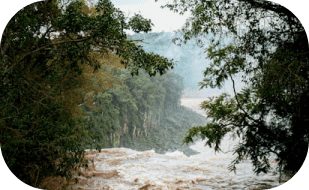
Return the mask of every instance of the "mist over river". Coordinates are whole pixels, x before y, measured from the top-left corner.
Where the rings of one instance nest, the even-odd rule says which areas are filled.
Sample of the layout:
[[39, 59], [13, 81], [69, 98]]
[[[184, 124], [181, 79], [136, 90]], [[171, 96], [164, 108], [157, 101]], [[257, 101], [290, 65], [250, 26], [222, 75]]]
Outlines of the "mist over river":
[[[228, 153], [214, 153], [214, 149], [204, 146], [205, 141], [198, 141], [193, 145], [189, 147], [199, 153], [188, 157], [179, 151], [169, 152], [162, 154], [157, 154], [154, 150], [142, 151], [138, 151], [127, 148], [118, 148], [102, 149], [100, 153], [97, 151], [86, 151], [87, 157], [95, 162], [89, 166], [90, 170], [86, 174], [93, 177], [86, 180], [85, 176], [81, 178], [78, 188], [93, 190], [96, 189], [124, 190], [128, 189], [169, 190], [174, 190], [189, 189], [196, 190], [200, 189], [204, 190], [217, 189], [267, 189], [280, 185], [278, 181], [279, 175], [274, 170], [266, 174], [261, 174], [257, 177], [252, 171], [252, 166], [249, 160], [238, 165], [236, 174], [228, 171], [228, 166], [232, 161], [234, 156], [230, 152], [237, 141], [226, 137], [221, 144], [222, 150]], [[189, 98], [181, 99], [181, 104], [192, 109], [200, 114], [204, 114], [199, 108], [199, 104], [206, 99]], [[271, 166], [276, 167], [275, 161], [271, 161]]]

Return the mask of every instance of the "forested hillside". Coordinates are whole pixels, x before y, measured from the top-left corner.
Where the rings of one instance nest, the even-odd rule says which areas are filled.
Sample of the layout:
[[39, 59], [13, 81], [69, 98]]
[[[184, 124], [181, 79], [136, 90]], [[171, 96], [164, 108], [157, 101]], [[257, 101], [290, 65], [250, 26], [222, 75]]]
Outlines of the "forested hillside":
[[[180, 105], [180, 100], [183, 87], [183, 79], [178, 75], [170, 72], [162, 76], [157, 76], [151, 77], [144, 72], [140, 72], [138, 76], [132, 77], [129, 71], [114, 66], [115, 62], [111, 62], [111, 66], [107, 63], [101, 71], [104, 75], [111, 73], [109, 81], [112, 87], [108, 87], [98, 93], [87, 96], [93, 96], [92, 102], [79, 104], [93, 125], [90, 131], [90, 135], [84, 148], [96, 148], [101, 147], [105, 148], [116, 147], [127, 147], [139, 150], [144, 150], [155, 149], [158, 153], [163, 153], [169, 150], [183, 149], [186, 153], [191, 154], [194, 152], [186, 146], [182, 146], [182, 139], [187, 129], [197, 124], [205, 124], [205, 119], [201, 116]], [[91, 145], [88, 142], [96, 142]], [[93, 78], [94, 83], [98, 80]]]

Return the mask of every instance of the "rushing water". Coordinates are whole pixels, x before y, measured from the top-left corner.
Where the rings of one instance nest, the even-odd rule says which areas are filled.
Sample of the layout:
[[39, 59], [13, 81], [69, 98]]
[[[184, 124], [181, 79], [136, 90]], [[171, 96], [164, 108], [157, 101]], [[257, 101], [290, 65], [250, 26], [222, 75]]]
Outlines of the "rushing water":
[[[226, 136], [221, 143], [222, 150], [229, 153], [214, 153], [213, 149], [205, 146], [203, 141], [198, 141], [190, 147], [200, 153], [189, 157], [178, 151], [162, 154], [157, 154], [154, 150], [144, 151], [137, 151], [126, 148], [119, 148], [103, 149], [100, 153], [96, 151], [87, 151], [87, 157], [94, 160], [94, 164], [90, 166], [91, 171], [88, 171], [88, 176], [95, 176], [88, 179], [82, 177], [85, 183], [80, 183], [78, 187], [85, 189], [112, 189], [117, 190], [130, 189], [173, 190], [190, 189], [194, 190], [201, 189], [265, 189], [278, 186], [278, 175], [273, 170], [267, 174], [256, 176], [252, 171], [252, 165], [248, 160], [238, 165], [236, 174], [228, 171], [228, 166], [234, 157], [230, 151], [237, 142], [232, 140]], [[201, 114], [204, 113], [197, 107], [203, 99], [182, 99], [182, 105], [189, 107]], [[276, 163], [272, 161], [271, 166], [275, 167]]]

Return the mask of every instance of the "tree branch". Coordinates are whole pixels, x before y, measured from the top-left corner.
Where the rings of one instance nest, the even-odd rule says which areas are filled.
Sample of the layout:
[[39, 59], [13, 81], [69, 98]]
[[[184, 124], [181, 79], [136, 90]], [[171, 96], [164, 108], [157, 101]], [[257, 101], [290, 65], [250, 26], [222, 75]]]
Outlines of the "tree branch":
[[70, 40], [61, 41], [49, 44], [48, 44], [37, 49], [30, 52], [23, 56], [16, 62], [12, 64], [10, 68], [5, 71], [4, 74], [11, 70], [15, 65], [19, 63], [23, 60], [28, 56], [35, 53], [47, 48], [51, 46], [62, 44], [76, 42], [81, 42], [91, 39], [92, 37], [88, 36], [90, 37], [85, 37], [80, 39]]
[[236, 101], [239, 107], [245, 114], [248, 118], [257, 123], [260, 123], [260, 121], [253, 118], [244, 110], [242, 106], [239, 102], [235, 88], [235, 83], [230, 72], [230, 66], [228, 62], [227, 63], [229, 69], [228, 73], [232, 81], [233, 85], [233, 89], [235, 96]]

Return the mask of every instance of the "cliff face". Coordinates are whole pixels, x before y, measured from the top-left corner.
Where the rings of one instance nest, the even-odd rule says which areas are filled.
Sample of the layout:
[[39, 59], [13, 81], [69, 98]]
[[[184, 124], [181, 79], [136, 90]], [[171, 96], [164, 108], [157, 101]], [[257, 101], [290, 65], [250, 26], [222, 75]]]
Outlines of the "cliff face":
[[150, 150], [154, 150], [158, 153], [164, 153], [168, 151], [173, 151], [178, 150], [184, 152], [184, 154], [189, 155], [195, 154], [196, 152], [190, 149], [188, 145], [182, 145], [182, 140], [187, 130], [192, 127], [198, 125], [204, 125], [206, 122], [206, 118], [200, 115], [188, 108], [179, 105], [176, 109], [164, 109], [159, 115], [160, 117], [153, 118], [151, 114], [145, 115], [143, 123], [143, 128], [134, 128], [133, 133], [124, 133], [120, 136], [120, 140], [116, 147], [125, 147], [141, 151]]
[[[128, 120], [128, 115], [126, 114], [123, 115], [121, 123], [123, 123], [122, 127], [123, 128], [116, 132], [115, 131], [115, 136], [119, 136], [119, 140], [114, 144], [113, 143], [113, 147], [118, 147], [122, 144], [124, 144], [124, 143], [120, 141], [120, 137], [125, 136], [123, 135], [128, 135], [134, 140], [135, 140], [141, 137], [147, 137], [148, 135], [148, 131], [158, 127], [160, 126], [159, 118], [155, 117], [152, 116], [152, 112], [150, 110], [149, 112], [139, 113], [140, 114], [145, 116], [142, 116], [141, 125], [142, 127], [137, 128], [135, 125], [131, 126], [132, 121]], [[134, 129], [130, 131], [132, 132], [130, 134], [129, 129]]]
[[112, 139], [110, 139], [112, 143], [111, 142], [111, 147], [119, 147], [120, 145], [125, 146], [125, 142], [123, 142], [121, 137], [128, 136], [133, 140], [136, 140], [140, 138], [147, 137], [148, 137], [150, 131], [155, 128], [159, 127], [160, 122], [158, 118], [154, 117], [152, 117], [151, 111], [147, 112], [141, 113], [138, 114], [145, 115], [141, 117], [143, 118], [140, 122], [140, 127], [135, 126], [137, 125], [132, 125], [132, 121], [128, 120], [128, 115], [124, 114], [120, 122], [122, 123], [121, 127], [122, 128], [114, 133], [113, 138], [117, 139], [116, 141], [112, 141]]

